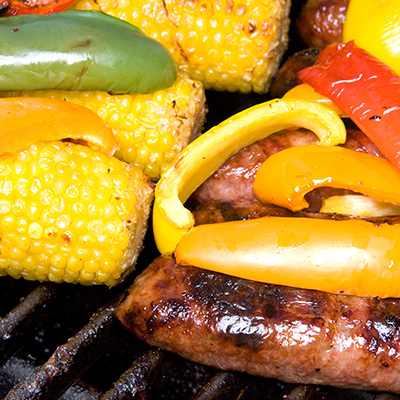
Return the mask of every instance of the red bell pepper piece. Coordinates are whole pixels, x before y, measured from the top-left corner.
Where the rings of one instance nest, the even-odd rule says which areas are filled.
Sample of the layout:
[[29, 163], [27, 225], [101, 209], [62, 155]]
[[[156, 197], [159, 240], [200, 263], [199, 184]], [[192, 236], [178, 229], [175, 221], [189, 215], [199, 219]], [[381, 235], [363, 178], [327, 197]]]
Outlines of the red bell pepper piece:
[[354, 121], [357, 125], [376, 145], [390, 161], [400, 168], [400, 77], [387, 65], [351, 41], [345, 44], [333, 44], [322, 50], [315, 65], [300, 71], [298, 75], [302, 81], [309, 84], [319, 93], [327, 97], [334, 103], [349, 117]]
[[48, 14], [62, 11], [71, 5], [75, 0], [16, 0], [9, 0], [9, 4], [5, 11], [0, 15], [5, 16], [10, 16], [26, 14], [40, 14], [44, 15]]

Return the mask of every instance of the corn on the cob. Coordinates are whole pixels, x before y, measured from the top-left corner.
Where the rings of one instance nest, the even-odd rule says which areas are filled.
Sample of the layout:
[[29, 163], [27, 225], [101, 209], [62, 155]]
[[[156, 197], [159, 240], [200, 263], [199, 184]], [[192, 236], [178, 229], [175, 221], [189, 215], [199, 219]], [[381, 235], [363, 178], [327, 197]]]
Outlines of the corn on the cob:
[[153, 197], [153, 185], [142, 171], [118, 160], [80, 145], [60, 141], [34, 144], [15, 156], [4, 156], [0, 158], [0, 274], [31, 280], [48, 280], [58, 282], [64, 281], [74, 283], [116, 285], [133, 267], [142, 244]]
[[282, 56], [287, 47], [288, 37], [290, 0], [263, 0], [259, 1], [249, 0], [238, 1], [232, 0], [203, 0], [199, 1], [187, 0], [98, 0], [94, 3], [90, 0], [80, 0], [73, 7], [80, 9], [97, 9], [127, 21], [141, 28], [149, 36], [157, 40], [169, 49], [179, 67], [195, 79], [202, 81], [207, 89], [263, 93], [267, 91], [271, 78], [276, 71]]
[[17, 97], [21, 96], [42, 97], [49, 97], [66, 100], [86, 107], [97, 113], [112, 130], [117, 141], [119, 148], [115, 154], [116, 157], [139, 168], [154, 180], [158, 179], [163, 171], [167, 169], [177, 155], [189, 142], [200, 133], [204, 122], [206, 112], [204, 87], [201, 83], [191, 79], [185, 74], [181, 73], [172, 87], [150, 94], [112, 95], [105, 92], [88, 92], [53, 90], [37, 91], [5, 92], [0, 93], [0, 97]]

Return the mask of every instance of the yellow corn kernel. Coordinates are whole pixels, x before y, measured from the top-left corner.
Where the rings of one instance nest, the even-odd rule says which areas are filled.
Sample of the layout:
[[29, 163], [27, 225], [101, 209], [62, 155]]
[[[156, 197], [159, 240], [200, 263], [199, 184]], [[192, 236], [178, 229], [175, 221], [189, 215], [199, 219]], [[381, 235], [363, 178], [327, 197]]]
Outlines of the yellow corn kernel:
[[206, 0], [194, 1], [166, 0], [98, 0], [94, 3], [87, 0], [81, 0], [74, 4], [73, 8], [86, 9], [99, 9], [106, 13], [127, 21], [141, 28], [147, 35], [160, 42], [169, 49], [180, 70], [188, 73], [191, 78], [202, 81], [207, 89], [247, 92], [266, 93], [271, 79], [277, 69], [288, 44], [288, 37], [290, 0], [264, 0], [260, 1], [248, 0], [237, 1], [225, 0], [210, 1]]
[[[143, 172], [125, 163], [94, 151], [88, 147], [66, 142], [35, 143], [21, 155], [0, 157], [0, 169], [9, 185], [0, 185], [0, 275], [7, 274], [17, 278], [48, 280], [55, 282], [67, 282], [89, 284], [115, 284], [132, 270], [141, 247], [153, 196], [153, 185]], [[41, 168], [45, 165], [54, 165], [52, 172], [54, 179], [50, 180], [45, 179], [46, 171]], [[20, 170], [36, 171], [26, 178], [23, 185], [19, 182]], [[86, 160], [90, 160], [91, 168], [82, 167]], [[73, 207], [78, 199], [79, 212]], [[57, 167], [62, 160], [61, 168]]]
[[[33, 97], [49, 97], [68, 101], [85, 106], [98, 114], [113, 131], [119, 147], [115, 155], [119, 159], [139, 168], [154, 180], [158, 180], [160, 176], [169, 166], [181, 150], [188, 144], [190, 140], [199, 135], [203, 126], [206, 111], [205, 102], [205, 92], [202, 84], [191, 79], [185, 74], [181, 73], [172, 87], [150, 94], [112, 95], [105, 92], [89, 92], [49, 90], [43, 91], [1, 92], [0, 97], [28, 96]], [[63, 160], [65, 154], [61, 152], [55, 157], [56, 168], [60, 170], [67, 168]], [[64, 191], [62, 179], [58, 184], [57, 190]], [[82, 169], [93, 168], [93, 164], [89, 163]], [[23, 191], [25, 181], [21, 180], [20, 185]], [[93, 171], [94, 177], [99, 172], [95, 167]], [[49, 171], [50, 165], [46, 165], [45, 169]], [[55, 179], [50, 174], [47, 179]], [[78, 173], [75, 180], [80, 181]], [[74, 195], [72, 186], [70, 195]], [[21, 164], [17, 167], [21, 171]], [[0, 169], [0, 176], [4, 173]]]

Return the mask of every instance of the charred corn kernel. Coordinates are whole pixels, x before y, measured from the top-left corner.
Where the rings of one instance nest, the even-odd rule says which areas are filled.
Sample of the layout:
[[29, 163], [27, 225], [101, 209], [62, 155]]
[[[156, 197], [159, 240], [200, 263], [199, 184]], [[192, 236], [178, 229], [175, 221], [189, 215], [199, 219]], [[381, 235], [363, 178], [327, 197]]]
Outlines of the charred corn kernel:
[[289, 12], [291, 2], [286, 0], [266, 0], [260, 1], [244, 0], [240, 2], [234, 2], [227, 0], [205, 1], [155, 0], [98, 0], [94, 3], [83, 0], [77, 2], [73, 7], [79, 9], [99, 9], [106, 13], [127, 21], [141, 28], [147, 35], [160, 42], [170, 51], [180, 69], [188, 73], [194, 79], [202, 81], [207, 89], [264, 93], [268, 90], [270, 80], [277, 69], [288, 42]]
[[[206, 111], [204, 86], [200, 83], [188, 78], [186, 74], [181, 73], [172, 87], [151, 94], [111, 95], [105, 92], [47, 91], [1, 92], [0, 97], [48, 97], [65, 100], [88, 108], [98, 114], [109, 128], [111, 128], [118, 145], [116, 157], [139, 168], [153, 179], [157, 180], [173, 161], [179, 152], [188, 144], [190, 140], [198, 135], [202, 128]], [[57, 156], [57, 169], [63, 169], [62, 163], [64, 155], [60, 152]], [[84, 168], [92, 168], [95, 176], [99, 171], [90, 163]]]
[[[0, 184], [0, 275], [6, 274], [19, 278], [90, 284], [115, 284], [132, 269], [141, 246], [153, 195], [153, 189], [148, 177], [136, 168], [84, 146], [60, 141], [34, 144], [17, 156], [4, 156], [0, 158], [0, 168], [3, 172], [3, 182], [8, 181], [9, 185]], [[52, 174], [54, 179], [45, 180], [42, 165], [53, 165]], [[89, 168], [81, 168], [85, 160], [92, 160]], [[17, 179], [23, 169], [23, 178]], [[75, 203], [79, 199], [79, 208]]]

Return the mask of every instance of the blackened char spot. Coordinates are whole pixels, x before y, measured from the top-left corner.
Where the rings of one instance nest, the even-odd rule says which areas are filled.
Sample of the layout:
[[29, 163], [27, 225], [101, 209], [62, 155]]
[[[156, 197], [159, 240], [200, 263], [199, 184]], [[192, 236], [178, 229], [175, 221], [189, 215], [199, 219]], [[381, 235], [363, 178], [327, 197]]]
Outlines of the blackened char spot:
[[340, 303], [340, 310], [342, 317], [346, 318], [351, 319], [353, 314], [353, 309], [347, 305]]
[[279, 286], [274, 286], [270, 292], [271, 297], [275, 298], [275, 299], [280, 301], [284, 301], [285, 297], [285, 295], [284, 293]]
[[222, 202], [220, 206], [220, 210], [222, 215], [223, 216], [225, 221], [235, 221], [240, 219], [237, 212], [236, 211], [231, 202]]
[[81, 40], [73, 42], [70, 46], [71, 49], [80, 48], [86, 48], [91, 46], [93, 42], [93, 40], [86, 38]]
[[128, 327], [130, 327], [134, 326], [136, 319], [137, 314], [135, 308], [132, 308], [130, 309], [122, 315], [124, 324]]
[[272, 319], [272, 318], [276, 318], [278, 314], [277, 315], [277, 310], [272, 303], [268, 302], [265, 305], [264, 310], [266, 317]]
[[397, 317], [393, 315], [387, 315], [385, 318], [386, 323], [394, 328], [398, 331], [400, 328], [400, 319]]
[[215, 321], [216, 335], [229, 346], [231, 344], [235, 347], [248, 348], [253, 353], [259, 352], [263, 347], [266, 335], [268, 331], [265, 327], [269, 324], [264, 318], [258, 317], [250, 314], [246, 315], [241, 315], [236, 313], [228, 314], [226, 313], [219, 316]]
[[[192, 267], [185, 278], [186, 291], [185, 296], [189, 303], [195, 301], [203, 310], [207, 310], [207, 325], [216, 327], [216, 334], [228, 343], [236, 347], [246, 347], [253, 352], [260, 351], [265, 340], [265, 336], [272, 319], [277, 314], [276, 307], [284, 295], [275, 287], [228, 276], [222, 274], [207, 272]], [[261, 314], [255, 311], [262, 309]]]
[[187, 288], [187, 295], [191, 298], [206, 305], [211, 305], [215, 303], [216, 299], [220, 299], [238, 292], [238, 279], [231, 277], [227, 277], [221, 274], [209, 272], [196, 268], [191, 268], [190, 272], [185, 277], [185, 281], [184, 283]]
[[157, 329], [173, 323], [179, 324], [179, 320], [184, 317], [183, 316], [190, 308], [188, 304], [182, 299], [170, 298], [172, 299], [162, 300], [156, 303], [152, 302], [151, 304], [152, 312], [150, 316], [146, 322], [146, 329], [148, 334], [152, 334]]
[[78, 73], [77, 78], [79, 78], [83, 76], [87, 73], [88, 69], [88, 66], [85, 66], [81, 68], [80, 69]]

